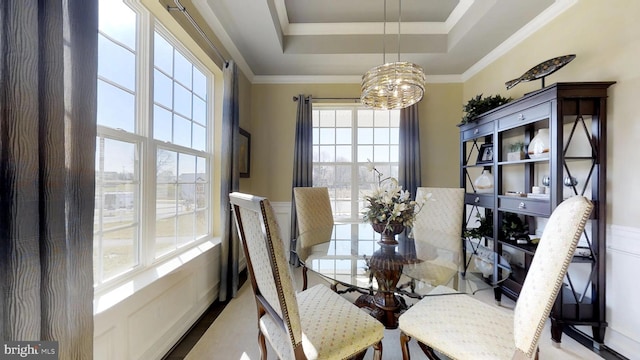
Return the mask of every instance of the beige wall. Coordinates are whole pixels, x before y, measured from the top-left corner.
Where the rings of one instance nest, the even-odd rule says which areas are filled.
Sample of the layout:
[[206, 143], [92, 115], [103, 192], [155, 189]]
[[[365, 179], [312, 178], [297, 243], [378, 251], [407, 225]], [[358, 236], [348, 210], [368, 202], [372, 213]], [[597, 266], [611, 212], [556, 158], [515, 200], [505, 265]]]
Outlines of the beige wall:
[[637, 62], [640, 57], [640, 23], [637, 18], [640, 13], [640, 2], [631, 0], [600, 1], [596, 0], [581, 0], [563, 14], [530, 37], [465, 83], [463, 94], [465, 101], [477, 94], [499, 94], [516, 98], [541, 87], [540, 80], [518, 84], [507, 92], [503, 83], [519, 76], [531, 67], [544, 60], [567, 54], [577, 54], [576, 59], [545, 80], [547, 85], [557, 82], [582, 81], [617, 81], [615, 85], [609, 88], [608, 116], [607, 197], [608, 224], [638, 227], [638, 214], [636, 201], [640, 201], [640, 188], [636, 184], [640, 173], [634, 148], [640, 143], [640, 115], [637, 107], [640, 96], [640, 67]]
[[[252, 157], [250, 190], [257, 194], [267, 196], [273, 201], [291, 201], [291, 193], [293, 154], [297, 103], [292, 101], [292, 97], [301, 94], [312, 95], [319, 98], [325, 97], [358, 98], [361, 90], [359, 84], [301, 84], [291, 85], [253, 84], [252, 89], [252, 119], [249, 131], [252, 135]], [[459, 160], [458, 129], [455, 125], [460, 121], [462, 89], [462, 84], [429, 84], [426, 95], [419, 105], [423, 186], [459, 186]]]

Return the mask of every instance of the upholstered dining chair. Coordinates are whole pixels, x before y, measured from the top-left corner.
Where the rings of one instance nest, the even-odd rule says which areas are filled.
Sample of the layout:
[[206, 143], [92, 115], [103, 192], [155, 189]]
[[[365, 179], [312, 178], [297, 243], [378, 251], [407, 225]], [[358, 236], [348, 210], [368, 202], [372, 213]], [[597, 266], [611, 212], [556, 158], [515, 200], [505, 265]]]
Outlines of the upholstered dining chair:
[[[434, 275], [433, 283], [441, 284], [444, 279], [454, 279], [453, 287], [457, 289], [457, 273], [462, 261], [462, 231], [464, 204], [464, 188], [454, 188], [418, 187], [416, 193], [416, 201], [425, 201], [424, 205], [415, 217], [413, 231], [416, 247], [417, 258], [428, 260], [407, 271], [419, 271], [426, 272], [420, 276], [424, 280]], [[438, 253], [432, 250], [438, 248]]]
[[324, 285], [319, 284], [299, 293], [295, 292], [292, 276], [277, 223], [270, 202], [265, 198], [235, 192], [229, 195], [239, 235], [244, 249], [258, 312], [258, 341], [262, 359], [267, 360], [266, 338], [280, 359], [347, 359], [361, 356], [370, 347], [374, 348], [374, 359], [381, 359], [382, 349], [383, 325], [366, 313]]
[[296, 253], [302, 266], [303, 290], [307, 288], [308, 279], [306, 262], [313, 250], [321, 251], [326, 254], [333, 230], [334, 224], [333, 215], [329, 195], [328, 188], [324, 187], [297, 187], [293, 189], [299, 233], [296, 243]]
[[553, 306], [557, 295], [563, 285], [563, 281], [577, 245], [593, 207], [592, 203], [583, 196], [575, 196], [562, 202], [552, 213], [545, 227], [518, 299], [514, 310], [510, 311], [479, 301], [468, 295], [459, 294], [425, 297], [399, 317], [399, 327], [401, 331], [400, 340], [404, 359], [409, 359], [408, 343], [412, 337], [417, 340], [429, 358], [437, 358], [433, 349], [453, 359], [528, 359], [537, 358], [537, 349], [541, 332]]

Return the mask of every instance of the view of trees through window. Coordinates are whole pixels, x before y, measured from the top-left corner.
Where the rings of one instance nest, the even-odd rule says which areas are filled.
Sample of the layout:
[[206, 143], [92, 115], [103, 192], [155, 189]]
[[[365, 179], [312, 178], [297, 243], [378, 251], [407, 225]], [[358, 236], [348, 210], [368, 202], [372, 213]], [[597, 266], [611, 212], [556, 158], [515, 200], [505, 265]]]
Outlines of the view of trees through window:
[[[96, 197], [94, 235], [94, 277], [96, 286], [176, 252], [183, 246], [210, 236], [210, 194], [212, 150], [208, 104], [211, 97], [208, 90], [213, 77], [165, 30], [150, 16], [140, 16], [148, 10], [121, 0], [99, 0], [98, 96], [97, 117], [98, 130], [96, 152]], [[151, 59], [151, 66], [144, 62], [146, 58]]]

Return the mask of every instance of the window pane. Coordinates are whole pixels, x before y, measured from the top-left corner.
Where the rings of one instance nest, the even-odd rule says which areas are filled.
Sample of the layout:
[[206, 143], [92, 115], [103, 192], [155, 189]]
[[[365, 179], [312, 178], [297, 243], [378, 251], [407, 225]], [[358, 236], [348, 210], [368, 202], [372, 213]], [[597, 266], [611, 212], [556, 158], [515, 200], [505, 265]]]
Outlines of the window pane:
[[174, 78], [181, 83], [185, 87], [190, 90], [192, 89], [192, 70], [193, 66], [179, 51], [175, 51], [174, 54], [175, 61], [174, 72]]
[[99, 30], [114, 39], [124, 44], [135, 51], [136, 48], [136, 16], [135, 12], [121, 1], [115, 0], [99, 0]]
[[[192, 155], [180, 153], [179, 156], [179, 166], [178, 183], [195, 183], [196, 179], [196, 157]], [[193, 189], [191, 189], [192, 193], [190, 198], [193, 198]]]
[[367, 162], [367, 160], [369, 160], [374, 161], [373, 152], [373, 146], [359, 146], [357, 147], [358, 151], [358, 157], [357, 155], [358, 162]]
[[174, 89], [174, 110], [182, 115], [187, 118], [191, 118], [191, 105], [192, 93], [188, 90], [182, 86], [176, 83]]
[[335, 129], [333, 128], [321, 128], [320, 131], [320, 144], [335, 144]]
[[123, 273], [131, 269], [137, 264], [136, 255], [136, 238], [137, 228], [130, 227], [104, 233], [102, 239], [102, 256], [101, 260], [103, 269], [103, 279], [107, 280]]
[[207, 80], [205, 75], [196, 68], [194, 66], [193, 71], [193, 90], [195, 94], [204, 99], [206, 99], [207, 95]]
[[105, 78], [126, 88], [131, 91], [135, 91], [135, 54], [119, 45], [107, 39], [103, 35], [98, 35], [99, 47], [98, 51], [100, 55], [98, 61], [98, 75]]
[[135, 126], [135, 98], [132, 94], [99, 80], [98, 79], [97, 92], [97, 124], [113, 128], [125, 130], [130, 132], [134, 132]]
[[338, 110], [336, 113], [336, 126], [339, 127], [346, 127], [351, 128], [352, 124], [351, 125], [352, 119], [352, 111], [350, 110]]
[[196, 96], [193, 96], [193, 120], [198, 123], [202, 125], [206, 125], [206, 104], [203, 100]]
[[351, 138], [352, 136], [352, 129], [350, 128], [337, 128], [336, 131], [336, 139], [335, 143], [338, 144], [351, 144], [352, 140]]
[[156, 157], [156, 165], [157, 183], [176, 183], [177, 165], [177, 153], [163, 149], [158, 149]]
[[387, 128], [375, 128], [374, 131], [374, 143], [377, 144], [388, 144], [389, 142], [389, 129]]
[[374, 143], [373, 136], [373, 129], [371, 128], [358, 128], [357, 131], [358, 138], [357, 140], [358, 144], [372, 144]]
[[173, 105], [172, 101], [173, 95], [173, 82], [165, 75], [161, 72], [156, 69], [154, 72], [154, 93], [153, 97], [155, 102], [163, 105], [170, 109], [173, 109]]
[[191, 122], [188, 120], [178, 115], [174, 115], [174, 137], [173, 142], [178, 145], [189, 147], [191, 146]]
[[139, 164], [136, 144], [102, 137], [98, 136], [96, 142], [96, 180], [94, 220], [94, 257], [96, 281], [99, 282], [127, 271], [138, 264], [137, 250], [139, 225], [139, 192], [138, 171]]
[[335, 161], [335, 148], [332, 146], [320, 146], [320, 162], [331, 162]]
[[192, 148], [196, 150], [200, 150], [205, 151], [206, 149], [206, 136], [207, 136], [205, 127], [195, 124], [193, 124], [193, 141]]
[[335, 125], [335, 111], [331, 110], [332, 111], [328, 111], [324, 110], [326, 111], [320, 111], [320, 127], [334, 127]]
[[154, 105], [153, 121], [154, 127], [154, 138], [162, 141], [171, 142], [172, 138], [172, 116], [170, 112], [164, 109], [157, 105]]
[[167, 41], [165, 38], [156, 32], [154, 34], [154, 66], [160, 69], [171, 77], [173, 74], [173, 48]]
[[351, 150], [352, 152], [352, 147], [350, 146], [336, 146], [336, 161], [339, 162], [351, 162], [352, 160], [352, 155]]

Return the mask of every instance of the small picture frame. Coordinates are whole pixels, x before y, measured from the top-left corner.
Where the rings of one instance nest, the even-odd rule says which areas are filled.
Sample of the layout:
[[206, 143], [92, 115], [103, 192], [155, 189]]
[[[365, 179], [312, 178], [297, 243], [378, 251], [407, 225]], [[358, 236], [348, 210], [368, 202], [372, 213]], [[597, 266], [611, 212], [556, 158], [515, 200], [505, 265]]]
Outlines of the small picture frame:
[[483, 143], [480, 148], [478, 156], [476, 162], [476, 164], [483, 164], [492, 163], [493, 161], [493, 144], [491, 143]]
[[238, 162], [239, 174], [240, 178], [250, 178], [250, 155], [251, 137], [250, 133], [240, 127], [239, 132], [238, 158]]

